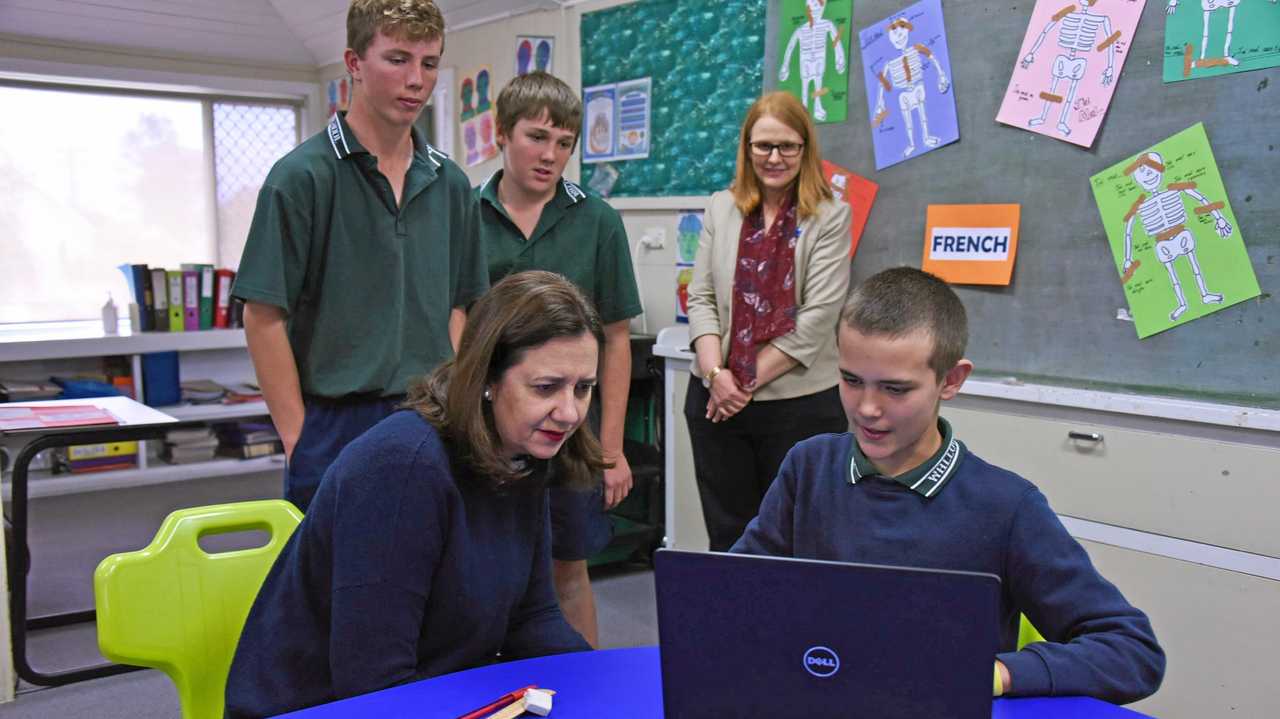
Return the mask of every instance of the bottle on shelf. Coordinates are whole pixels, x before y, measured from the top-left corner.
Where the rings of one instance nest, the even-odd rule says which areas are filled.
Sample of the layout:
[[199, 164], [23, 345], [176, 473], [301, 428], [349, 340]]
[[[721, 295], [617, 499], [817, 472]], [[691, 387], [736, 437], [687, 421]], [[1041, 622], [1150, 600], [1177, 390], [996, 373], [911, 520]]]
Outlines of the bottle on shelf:
[[119, 317], [117, 308], [110, 293], [108, 291], [108, 299], [102, 308], [103, 331], [107, 335], [114, 335], [118, 334], [118, 327]]

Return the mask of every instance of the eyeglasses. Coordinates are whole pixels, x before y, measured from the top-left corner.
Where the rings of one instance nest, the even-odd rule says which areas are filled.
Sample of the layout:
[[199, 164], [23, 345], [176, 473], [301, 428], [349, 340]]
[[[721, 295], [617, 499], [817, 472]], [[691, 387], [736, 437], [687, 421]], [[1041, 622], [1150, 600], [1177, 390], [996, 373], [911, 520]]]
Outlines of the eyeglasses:
[[798, 156], [804, 147], [804, 143], [793, 143], [789, 142], [783, 143], [751, 142], [749, 144], [754, 155], [762, 157], [769, 157], [776, 149], [781, 157], [791, 158]]

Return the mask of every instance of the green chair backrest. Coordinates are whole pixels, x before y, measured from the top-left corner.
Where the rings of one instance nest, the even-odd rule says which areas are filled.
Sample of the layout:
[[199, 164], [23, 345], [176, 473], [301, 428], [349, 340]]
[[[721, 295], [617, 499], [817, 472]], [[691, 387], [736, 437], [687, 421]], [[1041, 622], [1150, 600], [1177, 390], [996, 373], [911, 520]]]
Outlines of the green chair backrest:
[[[293, 505], [283, 500], [266, 500], [183, 509], [173, 512], [165, 520], [152, 542], [145, 549], [108, 556], [95, 570], [94, 583], [100, 653], [114, 662], [157, 668], [167, 674], [177, 687], [184, 719], [218, 718], [223, 716], [225, 684], [239, 636], [256, 594], [279, 552], [303, 517]], [[271, 536], [264, 546], [209, 555], [200, 547], [199, 539], [206, 534], [264, 530]]]
[[1025, 615], [1020, 615], [1020, 623], [1017, 649], [1020, 650], [1030, 643], [1047, 641], [1030, 622]]

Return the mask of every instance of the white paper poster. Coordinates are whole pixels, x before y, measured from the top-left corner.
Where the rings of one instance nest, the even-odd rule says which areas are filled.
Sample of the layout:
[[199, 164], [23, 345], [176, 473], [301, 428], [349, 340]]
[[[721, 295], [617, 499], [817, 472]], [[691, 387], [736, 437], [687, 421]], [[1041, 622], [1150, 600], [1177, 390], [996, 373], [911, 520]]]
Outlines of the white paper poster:
[[616, 85], [610, 84], [584, 88], [584, 140], [582, 144], [583, 163], [600, 162], [613, 159], [614, 153]]
[[587, 163], [648, 158], [650, 152], [651, 138], [652, 82], [650, 77], [634, 80], [584, 88], [585, 127], [582, 162]]
[[614, 159], [619, 160], [648, 158], [650, 143], [650, 120], [652, 103], [651, 78], [644, 78], [618, 84], [616, 93], [617, 119], [615, 126], [617, 130]]

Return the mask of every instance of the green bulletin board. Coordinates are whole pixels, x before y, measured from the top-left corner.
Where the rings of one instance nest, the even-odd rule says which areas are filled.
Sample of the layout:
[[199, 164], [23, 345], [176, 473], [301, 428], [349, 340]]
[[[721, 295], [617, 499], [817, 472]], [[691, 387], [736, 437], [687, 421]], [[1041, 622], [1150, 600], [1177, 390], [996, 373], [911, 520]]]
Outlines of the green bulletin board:
[[[585, 14], [581, 21], [582, 87], [651, 77], [653, 85], [651, 128], [652, 150], [648, 159], [610, 162], [619, 173], [611, 197], [704, 195], [727, 187], [734, 173], [739, 127], [746, 110], [762, 92], [766, 0], [651, 0]], [[599, 165], [582, 164], [582, 182], [587, 185]]]

